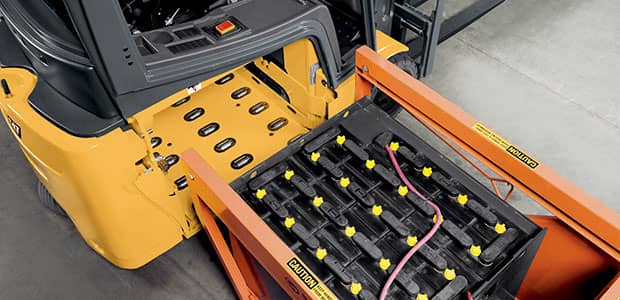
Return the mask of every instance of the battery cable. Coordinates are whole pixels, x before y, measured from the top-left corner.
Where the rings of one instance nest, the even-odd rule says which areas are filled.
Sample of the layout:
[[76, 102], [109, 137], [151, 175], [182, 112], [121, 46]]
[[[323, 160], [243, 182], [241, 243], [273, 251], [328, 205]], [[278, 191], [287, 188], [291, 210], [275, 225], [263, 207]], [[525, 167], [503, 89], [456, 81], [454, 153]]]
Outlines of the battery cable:
[[[385, 300], [391, 285], [395, 279], [407, 263], [416, 252], [431, 239], [434, 234], [438, 231], [441, 221], [439, 221], [434, 223], [433, 227], [429, 231], [415, 246], [413, 246], [401, 260], [394, 269], [387, 280], [381, 291], [379, 300]], [[385, 148], [389, 156], [393, 166], [400, 178], [405, 184], [409, 190], [414, 192], [418, 196], [429, 204], [434, 210], [438, 221], [439, 220], [443, 220], [439, 207], [417, 190], [408, 180], [402, 170], [392, 150], [388, 144]]]

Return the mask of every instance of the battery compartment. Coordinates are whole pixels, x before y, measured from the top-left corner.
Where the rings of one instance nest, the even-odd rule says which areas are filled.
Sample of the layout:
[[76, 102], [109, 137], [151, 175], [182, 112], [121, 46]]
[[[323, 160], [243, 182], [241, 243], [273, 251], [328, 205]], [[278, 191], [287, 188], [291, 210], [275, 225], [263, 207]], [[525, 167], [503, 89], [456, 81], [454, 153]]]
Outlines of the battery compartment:
[[397, 278], [389, 293], [391, 299], [416, 298], [418, 294], [425, 294], [431, 299], [465, 299], [465, 292], [470, 291], [477, 297], [497, 295], [497, 299], [510, 298], [517, 290], [543, 236], [542, 230], [423, 141], [367, 100], [363, 100], [302, 138], [234, 182], [232, 186], [253, 209], [340, 299], [376, 299], [390, 272], [415, 242], [421, 239], [437, 220], [432, 208], [412, 192], [403, 190], [404, 185], [398, 177], [383, 146], [398, 142], [396, 154], [402, 169], [417, 189], [440, 207], [444, 218], [437, 234], [416, 253]]

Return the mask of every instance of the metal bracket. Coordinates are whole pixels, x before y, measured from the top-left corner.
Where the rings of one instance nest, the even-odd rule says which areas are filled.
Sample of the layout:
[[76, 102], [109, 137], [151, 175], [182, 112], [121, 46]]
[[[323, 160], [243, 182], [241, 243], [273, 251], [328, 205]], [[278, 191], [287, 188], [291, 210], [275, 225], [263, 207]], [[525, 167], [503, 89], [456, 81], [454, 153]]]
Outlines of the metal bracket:
[[[473, 3], [458, 13], [446, 19], [443, 18], [445, 4], [445, 0], [437, 0], [434, 9], [430, 15], [426, 15], [417, 8], [430, 0], [396, 0], [394, 7], [394, 20], [392, 30], [392, 36], [397, 37], [399, 41], [405, 44], [409, 47], [409, 53], [411, 57], [419, 59], [419, 78], [427, 76], [432, 72], [435, 56], [436, 47], [442, 42], [463, 29], [494, 8], [506, 0], [479, 0]], [[409, 40], [405, 30], [413, 31], [417, 35], [414, 39]]]
[[310, 70], [310, 85], [315, 85], [316, 83], [317, 72], [320, 68], [320, 64], [318, 63], [314, 63], [316, 64], [311, 65]]

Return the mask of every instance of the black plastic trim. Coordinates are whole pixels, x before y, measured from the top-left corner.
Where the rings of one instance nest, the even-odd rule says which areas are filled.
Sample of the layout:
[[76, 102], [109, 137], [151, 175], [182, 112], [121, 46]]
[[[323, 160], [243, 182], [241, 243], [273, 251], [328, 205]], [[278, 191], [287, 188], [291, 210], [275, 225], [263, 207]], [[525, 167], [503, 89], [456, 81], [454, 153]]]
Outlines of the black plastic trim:
[[[46, 81], [46, 76], [41, 76], [33, 65], [20, 46], [20, 44], [11, 33], [3, 16], [0, 20], [0, 65], [7, 67], [25, 68], [37, 76], [37, 83], [29, 98], [29, 104], [40, 114], [54, 125], [66, 132], [77, 137], [96, 137], [101, 136], [117, 128], [122, 127], [127, 123], [118, 115], [110, 118], [102, 118], [92, 113], [77, 105], [62, 94]], [[72, 81], [72, 78], [65, 78], [77, 85], [79, 81]], [[59, 72], [58, 77], [64, 74]]]
[[98, 117], [74, 104], [51, 87], [43, 80], [38, 80], [34, 90], [30, 96], [29, 101], [30, 105], [40, 114], [52, 123], [69, 134], [79, 137], [99, 137], [115, 129], [123, 127], [126, 123], [122, 117], [118, 116], [114, 118], [104, 119]]
[[[328, 84], [335, 87], [340, 69], [340, 55], [334, 28], [327, 7], [310, 1], [303, 2], [290, 0], [284, 2], [280, 0], [252, 1], [246, 0], [212, 11], [202, 19], [193, 22], [208, 22], [209, 18], [218, 18], [223, 15], [233, 17], [243, 24], [247, 29], [228, 38], [212, 41], [212, 45], [162, 60], [156, 61], [142, 57], [132, 37], [124, 24], [124, 18], [118, 4], [107, 1], [90, 1], [82, 0], [66, 2], [68, 6], [84, 45], [101, 77], [105, 78], [107, 88], [112, 93], [123, 116], [128, 117], [160, 101], [172, 93], [247, 63], [259, 57], [266, 55], [300, 39], [307, 38], [311, 40], [317, 50], [322, 67], [328, 78]], [[259, 13], [261, 9], [269, 9], [270, 18], [266, 19]], [[165, 30], [177, 30], [174, 25]]]
[[261, 70], [253, 63], [246, 65], [246, 69], [262, 82], [264, 83], [275, 92], [282, 98], [290, 104], [290, 99], [285, 89], [270, 77]]
[[[438, 42], [441, 43], [462, 30], [504, 2], [506, 0], [480, 0], [461, 11], [455, 15], [443, 21], [440, 30]], [[410, 50], [408, 52], [413, 58], [420, 56], [423, 51], [423, 38], [416, 38], [406, 43]], [[417, 0], [415, 6], [421, 5], [429, 0]]]

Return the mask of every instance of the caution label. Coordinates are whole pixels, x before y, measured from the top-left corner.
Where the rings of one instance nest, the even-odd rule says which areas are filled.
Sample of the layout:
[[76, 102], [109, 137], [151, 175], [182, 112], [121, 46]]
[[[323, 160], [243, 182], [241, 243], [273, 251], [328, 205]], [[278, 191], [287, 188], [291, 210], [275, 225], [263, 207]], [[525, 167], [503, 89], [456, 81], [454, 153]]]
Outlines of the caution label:
[[520, 161], [529, 167], [535, 169], [539, 164], [538, 162], [499, 135], [494, 132], [490, 129], [479, 122], [474, 124], [472, 128], [480, 134], [492, 142], [499, 147], [503, 149]]
[[338, 300], [329, 289], [317, 279], [315, 275], [296, 257], [292, 257], [287, 263], [287, 265], [293, 272], [316, 297], [316, 299], [325, 300]]

